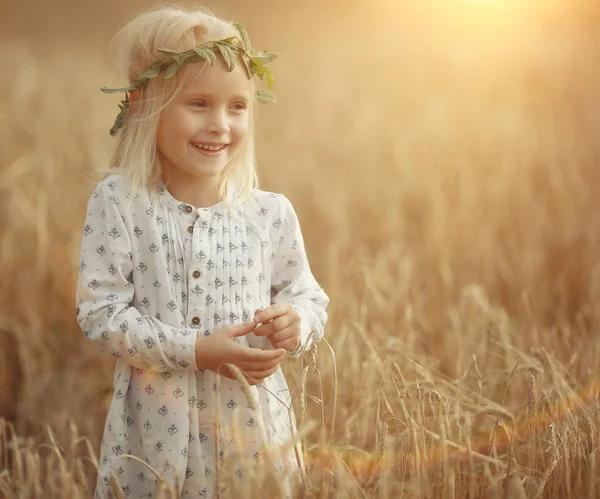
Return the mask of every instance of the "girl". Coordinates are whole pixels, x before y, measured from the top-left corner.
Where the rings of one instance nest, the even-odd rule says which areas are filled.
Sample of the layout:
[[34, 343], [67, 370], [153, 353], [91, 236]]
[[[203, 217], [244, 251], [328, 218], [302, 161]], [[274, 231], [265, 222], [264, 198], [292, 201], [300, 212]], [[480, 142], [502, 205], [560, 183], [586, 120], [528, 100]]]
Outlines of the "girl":
[[[217, 494], [217, 465], [236, 455], [233, 479], [245, 476], [241, 458], [260, 459], [260, 448], [289, 442], [295, 429], [289, 412], [291, 397], [280, 365], [285, 355], [298, 356], [323, 336], [328, 298], [311, 274], [296, 213], [285, 196], [258, 190], [255, 170], [253, 116], [256, 97], [272, 100], [270, 93], [255, 93], [252, 75], [272, 81], [268, 64], [275, 56], [254, 51], [242, 26], [226, 22], [203, 10], [192, 11], [170, 6], [145, 12], [126, 25], [115, 40], [130, 84], [111, 134], [119, 136], [111, 172], [97, 187], [89, 200], [83, 232], [77, 291], [77, 320], [86, 337], [116, 361], [113, 396], [103, 435], [96, 497], [109, 497], [115, 483], [129, 497], [155, 497], [163, 479], [175, 488], [180, 497], [212, 497]], [[281, 456], [280, 469], [292, 472], [300, 466], [293, 451]]]

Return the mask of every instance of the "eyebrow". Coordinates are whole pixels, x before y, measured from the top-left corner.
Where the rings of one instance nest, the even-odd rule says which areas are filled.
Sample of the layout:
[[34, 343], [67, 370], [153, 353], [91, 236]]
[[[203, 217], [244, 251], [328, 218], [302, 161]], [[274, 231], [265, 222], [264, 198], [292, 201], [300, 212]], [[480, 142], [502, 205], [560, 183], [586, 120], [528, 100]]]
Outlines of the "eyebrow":
[[[185, 95], [187, 99], [214, 99], [219, 97], [219, 94], [201, 93], [191, 92]], [[240, 94], [231, 97], [227, 100], [233, 100], [250, 101], [249, 96]]]

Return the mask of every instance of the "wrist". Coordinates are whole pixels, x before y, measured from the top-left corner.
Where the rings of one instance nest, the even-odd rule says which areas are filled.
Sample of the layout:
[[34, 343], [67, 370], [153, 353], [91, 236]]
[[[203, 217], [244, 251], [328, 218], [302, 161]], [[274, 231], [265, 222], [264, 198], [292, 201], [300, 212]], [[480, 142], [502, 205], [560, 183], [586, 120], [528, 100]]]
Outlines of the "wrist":
[[205, 369], [205, 365], [204, 350], [204, 341], [206, 339], [197, 334], [195, 345], [195, 356], [196, 364], [198, 369]]

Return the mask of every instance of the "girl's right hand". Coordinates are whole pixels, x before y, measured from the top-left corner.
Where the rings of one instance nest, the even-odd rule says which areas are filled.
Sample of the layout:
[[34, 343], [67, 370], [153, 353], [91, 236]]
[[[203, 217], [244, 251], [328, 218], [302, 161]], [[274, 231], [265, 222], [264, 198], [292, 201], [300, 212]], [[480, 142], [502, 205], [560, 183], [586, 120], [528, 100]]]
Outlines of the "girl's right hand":
[[207, 337], [199, 337], [196, 341], [196, 361], [198, 368], [212, 371], [231, 379], [237, 379], [225, 363], [233, 364], [241, 370], [250, 385], [256, 385], [272, 374], [278, 369], [279, 365], [287, 353], [286, 349], [268, 350], [263, 350], [242, 345], [235, 342], [235, 338], [249, 334], [256, 328], [256, 324], [253, 322], [245, 324], [239, 324], [220, 329]]

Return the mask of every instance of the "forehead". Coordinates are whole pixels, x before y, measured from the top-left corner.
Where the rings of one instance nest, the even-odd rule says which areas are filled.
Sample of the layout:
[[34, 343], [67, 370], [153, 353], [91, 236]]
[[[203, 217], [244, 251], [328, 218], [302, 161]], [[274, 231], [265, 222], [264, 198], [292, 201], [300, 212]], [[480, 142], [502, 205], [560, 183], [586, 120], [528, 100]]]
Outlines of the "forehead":
[[195, 63], [187, 64], [183, 73], [185, 80], [180, 92], [184, 96], [204, 93], [217, 94], [225, 96], [231, 95], [240, 96], [246, 96], [249, 98], [252, 91], [252, 83], [248, 78], [246, 70], [241, 60], [237, 60], [234, 68], [230, 73], [227, 69], [225, 62], [219, 57], [215, 63], [211, 66], [206, 63]]

